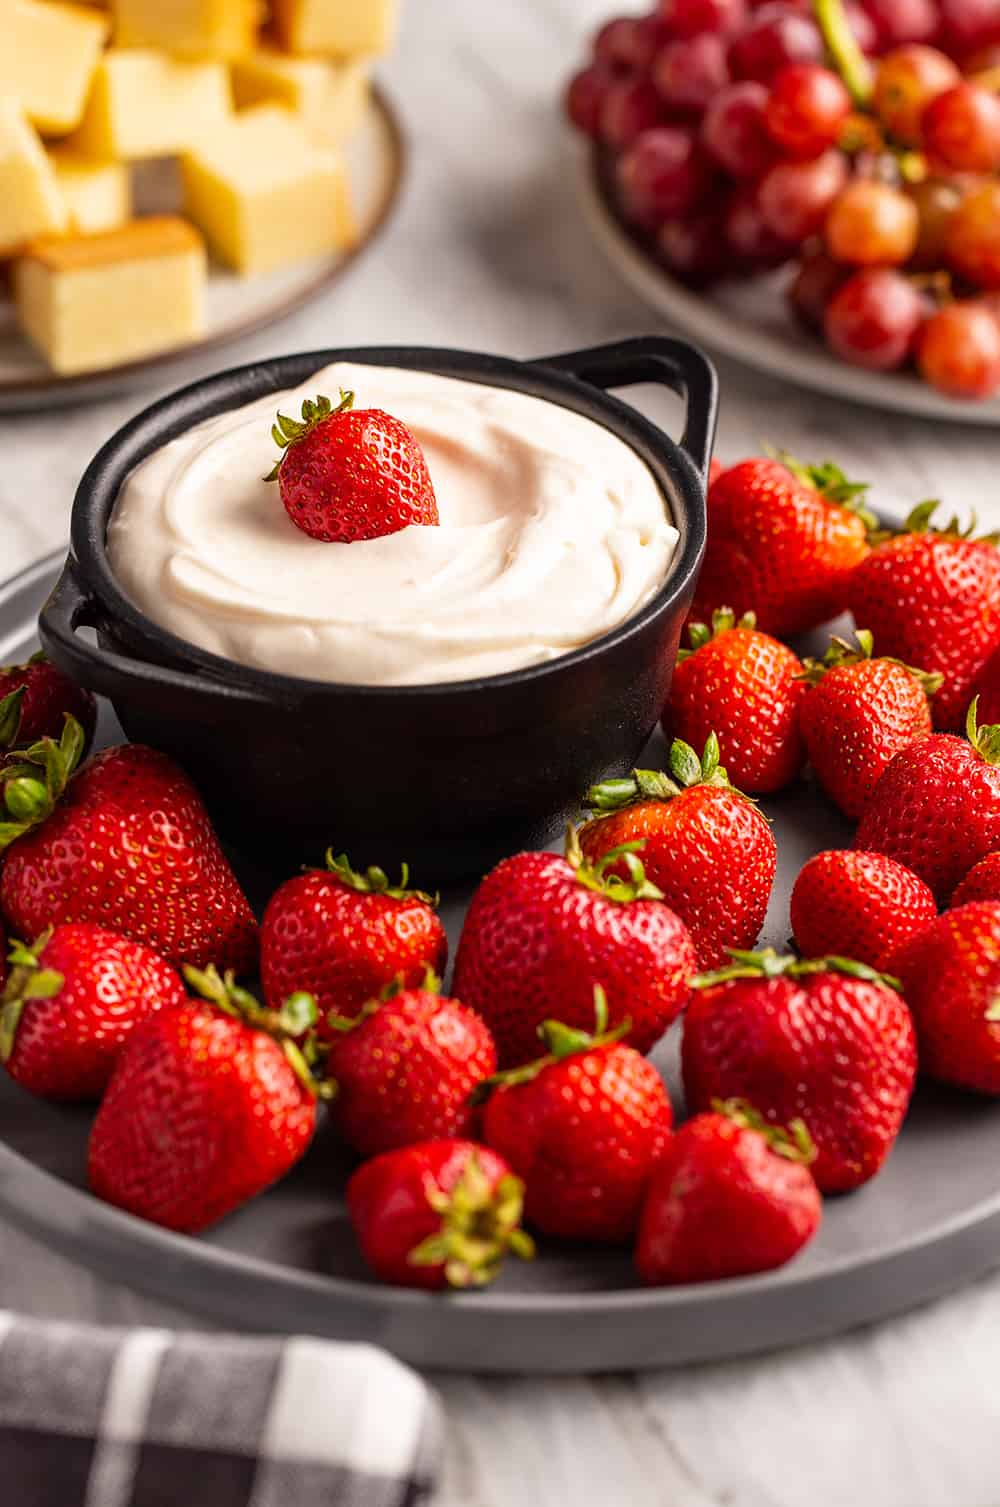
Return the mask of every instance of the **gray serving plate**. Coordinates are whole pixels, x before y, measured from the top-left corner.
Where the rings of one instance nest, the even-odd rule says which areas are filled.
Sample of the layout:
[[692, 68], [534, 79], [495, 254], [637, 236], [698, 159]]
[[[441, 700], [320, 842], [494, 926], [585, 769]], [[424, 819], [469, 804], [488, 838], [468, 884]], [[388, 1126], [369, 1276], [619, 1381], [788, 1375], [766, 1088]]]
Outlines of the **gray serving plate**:
[[[639, 1369], [721, 1358], [810, 1340], [895, 1313], [943, 1294], [1000, 1264], [1000, 1105], [921, 1086], [903, 1134], [882, 1175], [856, 1194], [827, 1201], [822, 1232], [802, 1257], [778, 1272], [750, 1279], [672, 1289], [641, 1289], [632, 1278], [628, 1253], [544, 1243], [534, 1264], [511, 1263], [493, 1288], [481, 1294], [433, 1296], [378, 1285], [369, 1279], [358, 1258], [341, 1195], [350, 1160], [322, 1128], [307, 1158], [286, 1181], [201, 1238], [176, 1236], [103, 1205], [84, 1191], [87, 1112], [59, 1109], [30, 1098], [0, 1073], [0, 1212], [51, 1247], [107, 1277], [241, 1329], [272, 1329], [375, 1342], [418, 1366], [474, 1371], [560, 1373]], [[768, 802], [782, 862], [764, 939], [780, 946], [787, 933], [790, 883], [811, 851], [848, 843], [850, 831], [818, 792], [803, 786]], [[63, 560], [50, 556], [0, 589], [0, 664], [22, 657], [35, 647], [34, 620]], [[674, 1032], [655, 1054], [681, 1110]], [[241, 862], [242, 877], [261, 898], [277, 880]], [[446, 917], [454, 939], [466, 896], [447, 896]], [[119, 736], [110, 716], [100, 727], [105, 743]], [[317, 841], [317, 860], [329, 835]]]

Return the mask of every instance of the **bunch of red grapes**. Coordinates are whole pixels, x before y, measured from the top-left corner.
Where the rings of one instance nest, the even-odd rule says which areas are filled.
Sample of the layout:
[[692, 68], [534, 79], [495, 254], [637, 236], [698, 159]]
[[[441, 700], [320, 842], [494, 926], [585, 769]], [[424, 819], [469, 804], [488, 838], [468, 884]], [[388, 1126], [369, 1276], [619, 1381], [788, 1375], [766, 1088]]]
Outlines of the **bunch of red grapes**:
[[982, 399], [1000, 387], [1000, 0], [663, 0], [651, 15], [611, 19], [594, 38], [592, 62], [569, 82], [565, 106], [573, 125], [600, 145], [602, 169], [621, 218], [675, 276], [695, 287], [795, 264], [788, 295], [794, 314], [844, 359], [873, 371], [891, 371], [913, 363], [929, 383], [952, 396]]

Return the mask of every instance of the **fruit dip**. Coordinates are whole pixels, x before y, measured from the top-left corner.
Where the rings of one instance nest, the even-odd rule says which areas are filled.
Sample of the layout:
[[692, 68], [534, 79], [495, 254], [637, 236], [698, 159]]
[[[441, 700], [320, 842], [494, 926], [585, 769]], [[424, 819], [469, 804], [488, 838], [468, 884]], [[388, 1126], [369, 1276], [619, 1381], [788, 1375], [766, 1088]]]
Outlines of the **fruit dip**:
[[[143, 460], [124, 483], [107, 533], [111, 566], [124, 591], [147, 616], [180, 638], [246, 666], [329, 682], [400, 685], [455, 681], [537, 665], [593, 641], [636, 614], [665, 580], [678, 537], [653, 474], [629, 447], [602, 426], [555, 404], [520, 393], [417, 371], [336, 362], [293, 391], [276, 393], [202, 423]], [[357, 408], [381, 407], [408, 424], [423, 448], [438, 500], [440, 527], [410, 526], [383, 537], [349, 543], [319, 542], [293, 526], [274, 484], [264, 480], [278, 456], [269, 432], [276, 413], [298, 414], [303, 399], [325, 393], [336, 402], [339, 388], [355, 391]]]

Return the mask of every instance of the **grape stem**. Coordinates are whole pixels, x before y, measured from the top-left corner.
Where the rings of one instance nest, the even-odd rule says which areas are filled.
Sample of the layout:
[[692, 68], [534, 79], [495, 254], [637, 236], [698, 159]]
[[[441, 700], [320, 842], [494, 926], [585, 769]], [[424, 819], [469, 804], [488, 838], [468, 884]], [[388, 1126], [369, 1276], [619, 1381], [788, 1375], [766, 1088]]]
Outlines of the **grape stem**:
[[828, 52], [855, 104], [863, 107], [870, 102], [873, 91], [873, 74], [868, 62], [856, 40], [844, 7], [843, 0], [813, 0], [814, 14]]

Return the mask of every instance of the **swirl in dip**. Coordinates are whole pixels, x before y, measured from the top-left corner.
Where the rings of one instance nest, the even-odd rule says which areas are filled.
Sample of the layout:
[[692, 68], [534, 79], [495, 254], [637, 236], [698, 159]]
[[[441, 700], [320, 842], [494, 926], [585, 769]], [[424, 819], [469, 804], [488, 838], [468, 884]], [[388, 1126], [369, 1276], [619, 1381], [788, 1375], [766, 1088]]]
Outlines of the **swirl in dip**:
[[[329, 682], [400, 685], [455, 681], [537, 665], [593, 641], [635, 614], [664, 582], [678, 537], [652, 473], [627, 445], [599, 424], [551, 403], [513, 391], [410, 370], [337, 363], [317, 372], [303, 387], [267, 397], [202, 423], [137, 465], [122, 487], [107, 534], [111, 566], [126, 594], [151, 619], [183, 640], [247, 666]], [[339, 387], [355, 391], [357, 408], [381, 407], [408, 424], [423, 448], [437, 495], [440, 527], [411, 526], [384, 537], [345, 544], [316, 541], [295, 527], [284, 511], [276, 484], [262, 480], [277, 458], [269, 430], [277, 409], [297, 416], [303, 398], [325, 393], [336, 401]]]

